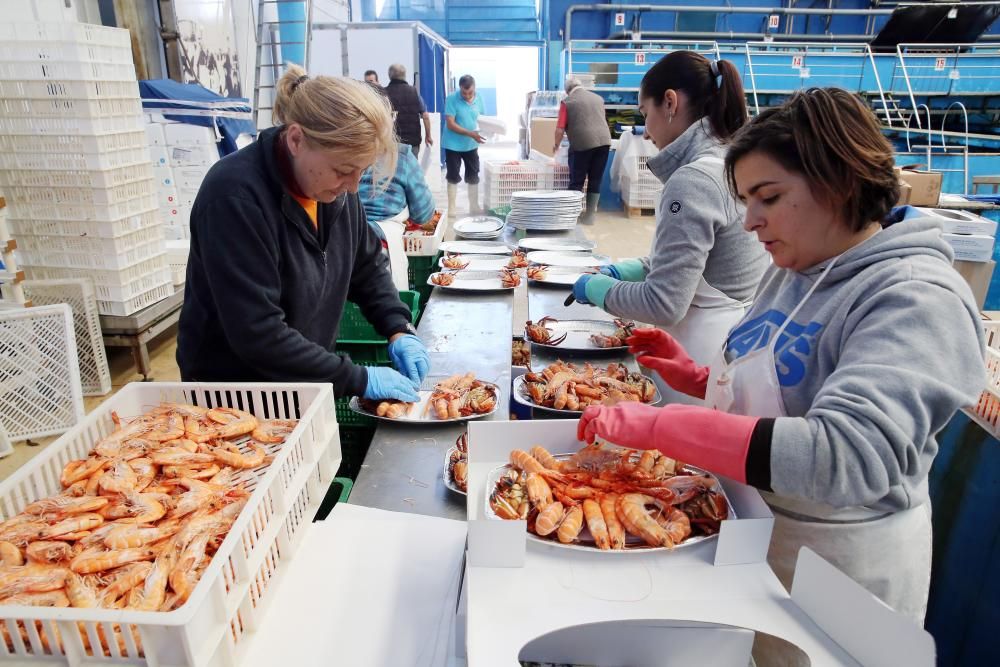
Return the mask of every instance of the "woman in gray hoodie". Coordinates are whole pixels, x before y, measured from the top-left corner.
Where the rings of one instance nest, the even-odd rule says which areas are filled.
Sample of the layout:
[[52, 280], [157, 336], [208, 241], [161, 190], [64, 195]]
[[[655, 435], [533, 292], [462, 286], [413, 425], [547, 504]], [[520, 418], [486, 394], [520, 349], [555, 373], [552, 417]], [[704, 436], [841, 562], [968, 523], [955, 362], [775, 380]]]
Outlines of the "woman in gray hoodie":
[[931, 530], [927, 477], [938, 448], [935, 437], [959, 408], [974, 404], [985, 384], [984, 337], [976, 304], [967, 284], [952, 267], [953, 252], [941, 236], [940, 224], [929, 218], [906, 220], [884, 228], [880, 224], [899, 195], [891, 150], [873, 114], [853, 95], [840, 89], [812, 89], [795, 94], [782, 106], [762, 113], [734, 138], [725, 161], [730, 186], [747, 207], [745, 227], [756, 234], [773, 258], [748, 313], [729, 335], [709, 367], [699, 365], [662, 331], [643, 329], [629, 340], [631, 348], [678, 390], [705, 398], [706, 407], [675, 405], [658, 408], [635, 404], [589, 408], [580, 420], [579, 437], [592, 441], [596, 434], [625, 447], [650, 448], [759, 488], [776, 516], [768, 561], [784, 584], [789, 587], [799, 548], [807, 545], [902, 614], [922, 623], [930, 584]]
[[[650, 171], [665, 184], [657, 210], [657, 224], [650, 256], [639, 259], [623, 259], [601, 272], [607, 275], [582, 276], [573, 288], [578, 302], [593, 304], [615, 315], [662, 327], [678, 340], [698, 363], [707, 364], [731, 327], [743, 317], [768, 262], [762, 245], [742, 228], [743, 209], [730, 194], [723, 176], [724, 141], [746, 123], [747, 113], [740, 75], [729, 61], [711, 61], [693, 51], [676, 51], [660, 59], [643, 77], [639, 93], [640, 111], [645, 117], [646, 135], [661, 151], [647, 162]], [[669, 402], [703, 403], [658, 382], [659, 388]]]

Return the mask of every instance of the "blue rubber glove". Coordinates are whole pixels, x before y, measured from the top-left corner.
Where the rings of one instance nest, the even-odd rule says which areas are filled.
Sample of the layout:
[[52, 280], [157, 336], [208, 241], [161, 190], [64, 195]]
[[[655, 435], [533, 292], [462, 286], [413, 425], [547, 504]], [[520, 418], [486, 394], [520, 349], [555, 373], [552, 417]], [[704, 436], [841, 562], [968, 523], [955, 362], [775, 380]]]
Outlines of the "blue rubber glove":
[[430, 361], [428, 352], [421, 340], [416, 335], [407, 334], [396, 339], [388, 345], [389, 355], [394, 368], [407, 377], [419, 386], [428, 373]]
[[576, 301], [582, 304], [594, 305], [603, 309], [606, 296], [610, 290], [618, 281], [611, 277], [599, 274], [583, 274], [575, 283], [573, 287], [573, 294]]
[[368, 399], [395, 399], [407, 402], [416, 402], [420, 400], [417, 392], [418, 386], [409, 379], [392, 368], [384, 367], [366, 367], [368, 375], [368, 384], [362, 397]]
[[640, 282], [644, 280], [646, 276], [646, 269], [641, 260], [633, 258], [620, 260], [612, 265], [606, 266], [600, 268], [600, 273], [622, 281], [631, 282]]

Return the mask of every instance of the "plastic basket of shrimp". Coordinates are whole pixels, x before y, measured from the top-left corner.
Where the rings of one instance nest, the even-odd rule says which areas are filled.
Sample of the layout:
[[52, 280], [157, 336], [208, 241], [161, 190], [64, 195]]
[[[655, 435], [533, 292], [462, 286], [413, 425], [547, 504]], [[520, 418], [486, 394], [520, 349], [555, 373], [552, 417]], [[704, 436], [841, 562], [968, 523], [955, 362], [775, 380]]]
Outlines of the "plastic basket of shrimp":
[[332, 389], [329, 384], [268, 384], [134, 383], [128, 385], [0, 485], [0, 557], [0, 615], [0, 663], [33, 660], [50, 664], [239, 665], [247, 653], [249, 643], [340, 463], [340, 449]]

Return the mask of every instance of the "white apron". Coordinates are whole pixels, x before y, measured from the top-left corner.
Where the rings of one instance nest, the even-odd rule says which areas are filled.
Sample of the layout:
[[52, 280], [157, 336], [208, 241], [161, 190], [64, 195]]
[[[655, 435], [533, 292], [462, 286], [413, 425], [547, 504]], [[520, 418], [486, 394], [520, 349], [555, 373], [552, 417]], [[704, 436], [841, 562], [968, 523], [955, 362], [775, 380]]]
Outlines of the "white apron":
[[[695, 294], [685, 316], [674, 325], [659, 327], [676, 339], [692, 359], [701, 367], [711, 363], [718, 349], [724, 344], [729, 331], [740, 321], [753, 301], [739, 302], [707, 283], [702, 275], [699, 280]], [[692, 405], [704, 405], [704, 400], [673, 390], [657, 373], [653, 372], [652, 377], [665, 403], [676, 403]], [[717, 157], [705, 157], [695, 161], [721, 164], [723, 160]], [[659, 201], [657, 201], [657, 217], [659, 214]]]
[[[800, 546], [808, 546], [898, 612], [909, 617], [922, 626], [928, 598], [931, 562], [931, 512], [929, 504], [896, 513], [881, 513], [861, 507], [840, 509], [818, 503], [760, 492], [775, 514], [774, 530], [767, 561], [789, 591]], [[768, 418], [785, 417], [786, 413], [775, 366], [774, 347], [787, 326], [834, 266], [839, 257], [834, 259], [772, 337], [768, 345], [726, 364], [723, 345], [712, 364], [706, 392], [706, 406], [730, 413]], [[780, 642], [771, 642], [761, 636], [754, 648], [759, 665], [799, 665], [793, 651], [781, 650]]]

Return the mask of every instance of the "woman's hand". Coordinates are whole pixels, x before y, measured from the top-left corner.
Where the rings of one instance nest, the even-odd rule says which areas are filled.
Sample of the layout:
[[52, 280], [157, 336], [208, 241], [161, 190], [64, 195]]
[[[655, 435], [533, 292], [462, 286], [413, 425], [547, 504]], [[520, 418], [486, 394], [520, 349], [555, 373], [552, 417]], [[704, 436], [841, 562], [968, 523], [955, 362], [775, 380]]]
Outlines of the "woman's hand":
[[636, 355], [639, 364], [653, 370], [670, 386], [675, 390], [696, 398], [704, 398], [710, 369], [708, 366], [698, 366], [675, 339], [664, 331], [653, 328], [635, 330], [632, 335], [626, 339], [630, 352]]
[[428, 373], [430, 361], [428, 352], [420, 339], [411, 333], [393, 337], [389, 343], [388, 350], [393, 367], [419, 386]]
[[370, 400], [385, 399], [394, 399], [414, 403], [419, 401], [418, 386], [413, 381], [391, 368], [385, 367], [365, 367], [368, 374], [368, 382], [363, 397]]

